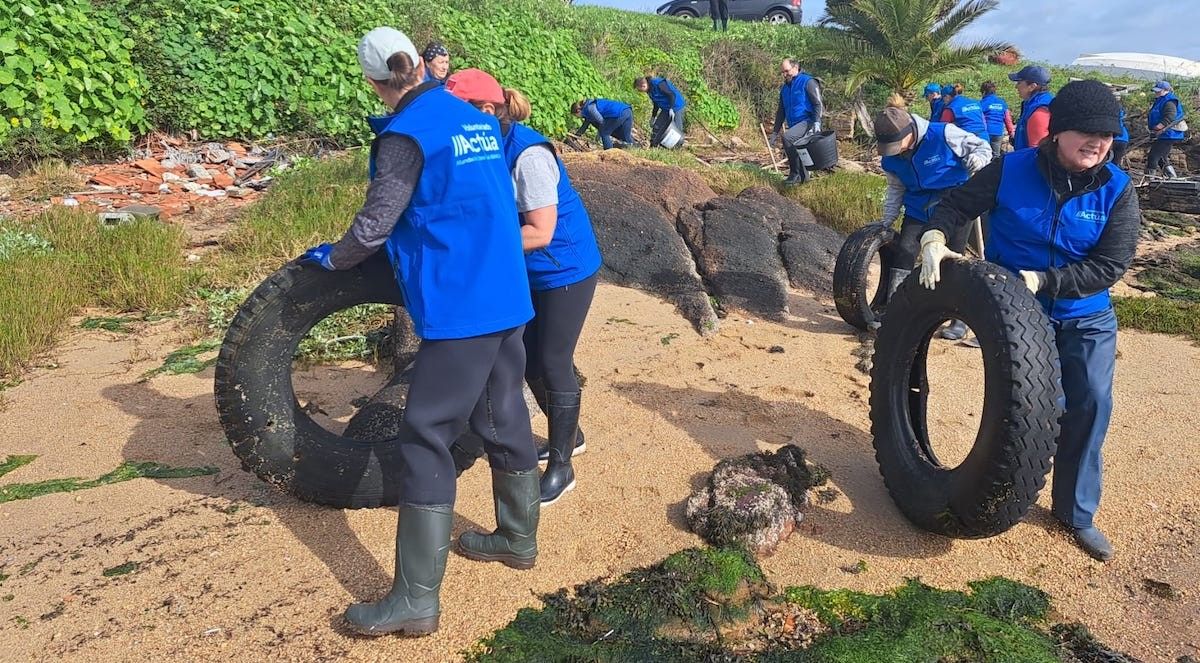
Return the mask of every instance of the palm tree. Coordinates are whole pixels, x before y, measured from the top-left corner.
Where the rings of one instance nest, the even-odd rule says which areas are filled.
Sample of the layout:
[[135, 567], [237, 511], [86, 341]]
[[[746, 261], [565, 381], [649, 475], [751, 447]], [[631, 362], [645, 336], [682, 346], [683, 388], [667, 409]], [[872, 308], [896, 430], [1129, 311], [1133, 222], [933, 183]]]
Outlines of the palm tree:
[[968, 25], [997, 7], [999, 0], [827, 0], [826, 14], [820, 21], [821, 41], [810, 57], [841, 63], [849, 67], [848, 94], [857, 93], [868, 81], [879, 81], [911, 101], [915, 88], [922, 82], [977, 69], [988, 57], [1014, 47], [1004, 41], [987, 41], [964, 45], [951, 44], [952, 40]]

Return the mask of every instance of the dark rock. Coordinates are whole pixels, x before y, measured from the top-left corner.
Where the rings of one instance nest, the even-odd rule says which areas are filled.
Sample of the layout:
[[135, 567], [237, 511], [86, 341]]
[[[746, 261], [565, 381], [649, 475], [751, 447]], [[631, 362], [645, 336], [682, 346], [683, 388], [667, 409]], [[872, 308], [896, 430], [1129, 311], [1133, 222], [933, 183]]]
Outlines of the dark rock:
[[767, 351], [772, 354], [777, 354], [784, 353], [786, 349], [781, 346], [775, 345], [777, 346], [771, 346]]
[[565, 160], [572, 183], [590, 182], [601, 188], [607, 188], [609, 195], [620, 196], [631, 195], [648, 202], [665, 213], [673, 221], [681, 211], [702, 204], [718, 196], [698, 174], [631, 156], [616, 149], [602, 152], [580, 155], [566, 155]]
[[708, 202], [702, 211], [682, 211], [679, 216], [679, 231], [694, 255], [698, 269], [723, 307], [731, 306], [768, 318], [782, 318], [787, 312], [787, 276], [780, 259], [777, 246], [778, 226], [770, 219], [765, 218], [751, 205], [744, 204], [736, 199], [718, 198]]
[[737, 200], [759, 214], [766, 225], [776, 231], [778, 240], [778, 250], [792, 287], [806, 289], [821, 295], [832, 295], [832, 274], [836, 257], [845, 239], [843, 235], [819, 223], [809, 209], [769, 188], [763, 187], [751, 187], [738, 195]]
[[658, 296], [675, 305], [682, 315], [694, 324], [700, 333], [706, 334], [716, 330], [717, 318], [688, 249], [675, 230], [675, 223], [659, 206], [652, 202], [604, 183], [583, 179], [573, 182], [588, 209], [604, 260], [601, 276], [603, 280], [617, 285], [637, 288]]

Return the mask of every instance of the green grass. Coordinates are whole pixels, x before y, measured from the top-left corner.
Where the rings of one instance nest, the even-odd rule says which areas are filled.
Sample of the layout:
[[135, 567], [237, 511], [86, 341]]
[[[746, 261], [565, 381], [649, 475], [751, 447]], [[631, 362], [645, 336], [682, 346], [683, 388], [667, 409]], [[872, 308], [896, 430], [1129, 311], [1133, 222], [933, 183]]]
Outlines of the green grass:
[[47, 350], [68, 318], [85, 306], [103, 307], [119, 311], [169, 311], [183, 302], [196, 276], [185, 268], [183, 258], [184, 237], [181, 230], [150, 220], [139, 220], [112, 228], [102, 228], [93, 214], [57, 206], [27, 222], [0, 221], [0, 236], [22, 237], [19, 248], [0, 261], [0, 376], [12, 375], [38, 353]]
[[162, 365], [143, 374], [140, 379], [144, 381], [162, 374], [177, 375], [199, 373], [216, 363], [216, 354], [206, 359], [199, 358], [203, 355], [216, 352], [219, 348], [221, 343], [216, 339], [206, 339], [171, 352], [164, 360]]
[[820, 222], [844, 233], [849, 233], [867, 224], [878, 220], [882, 207], [883, 193], [886, 187], [885, 177], [872, 174], [836, 172], [812, 180], [806, 184], [791, 189], [788, 193], [810, 209]]
[[127, 562], [116, 566], [104, 569], [102, 572], [102, 577], [112, 577], [129, 574], [137, 570], [140, 566], [135, 562]]
[[1200, 303], [1178, 300], [1163, 296], [1156, 297], [1118, 297], [1113, 299], [1119, 323], [1124, 328], [1160, 333], [1182, 335], [1200, 343]]
[[325, 242], [335, 242], [344, 234], [363, 202], [367, 180], [366, 151], [357, 151], [352, 154], [316, 161], [306, 167], [287, 172], [279, 179], [265, 198], [248, 208], [234, 231], [222, 240], [221, 252], [209, 271], [211, 285], [215, 288], [242, 288], [255, 285], [264, 277], [303, 253], [307, 248]]
[[126, 461], [113, 470], [95, 479], [85, 480], [78, 478], [55, 479], [29, 483], [17, 483], [0, 486], [0, 503], [33, 498], [55, 493], [72, 492], [142, 478], [182, 478], [216, 474], [219, 470], [214, 467], [187, 467], [177, 468], [153, 462], [142, 462]]
[[13, 455], [5, 458], [0, 464], [0, 477], [13, 471], [34, 461], [38, 457], [35, 455]]

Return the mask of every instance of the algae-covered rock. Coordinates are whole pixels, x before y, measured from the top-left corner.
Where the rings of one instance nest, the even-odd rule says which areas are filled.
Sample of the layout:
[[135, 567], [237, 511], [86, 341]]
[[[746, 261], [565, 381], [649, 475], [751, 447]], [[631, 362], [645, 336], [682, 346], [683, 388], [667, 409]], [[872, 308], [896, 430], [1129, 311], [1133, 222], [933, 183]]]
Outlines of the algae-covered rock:
[[810, 502], [808, 489], [825, 482], [827, 476], [823, 469], [810, 467], [806, 462], [804, 451], [793, 445], [786, 445], [776, 452], [766, 452], [720, 461], [703, 487], [689, 498], [686, 505], [686, 517], [690, 529], [715, 546], [741, 545], [759, 555], [768, 555], [793, 532], [803, 516], [801, 509]]

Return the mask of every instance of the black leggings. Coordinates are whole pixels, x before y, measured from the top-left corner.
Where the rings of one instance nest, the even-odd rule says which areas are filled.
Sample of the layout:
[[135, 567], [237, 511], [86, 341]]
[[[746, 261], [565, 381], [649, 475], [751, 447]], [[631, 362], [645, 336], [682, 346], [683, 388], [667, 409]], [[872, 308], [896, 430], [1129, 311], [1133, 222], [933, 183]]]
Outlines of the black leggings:
[[467, 427], [482, 439], [492, 468], [510, 471], [528, 470], [537, 466], [537, 453], [533, 442], [529, 413], [523, 397], [523, 369], [526, 351], [522, 342], [523, 326], [505, 331], [467, 339], [423, 341], [416, 355], [404, 416], [405, 429], [396, 447], [401, 462], [398, 477], [401, 504], [446, 505], [454, 503], [456, 494], [455, 466], [449, 447]]
[[573, 355], [593, 298], [598, 276], [593, 275], [582, 281], [555, 289], [532, 293], [535, 312], [535, 318], [525, 327], [524, 340], [526, 355], [525, 378], [530, 381], [543, 380], [547, 391], [570, 392], [579, 391], [580, 387], [574, 371]]
[[[910, 216], [906, 215], [903, 219], [899, 235], [892, 245], [894, 261], [893, 267], [897, 269], [910, 270], [914, 268], [916, 259], [920, 249], [920, 240], [926, 229], [926, 224]], [[950, 250], [960, 253], [965, 251], [972, 229], [972, 225], [968, 224], [964, 229], [949, 239], [947, 245]]]
[[1145, 171], [1148, 175], [1160, 170], [1166, 173], [1166, 167], [1170, 165], [1169, 155], [1171, 150], [1177, 141], [1160, 139], [1155, 141], [1152, 145], [1147, 156]]
[[728, 0], [713, 0], [709, 3], [711, 8], [710, 12], [713, 20], [714, 30], [717, 30], [719, 19], [722, 29], [727, 29], [729, 19]]

